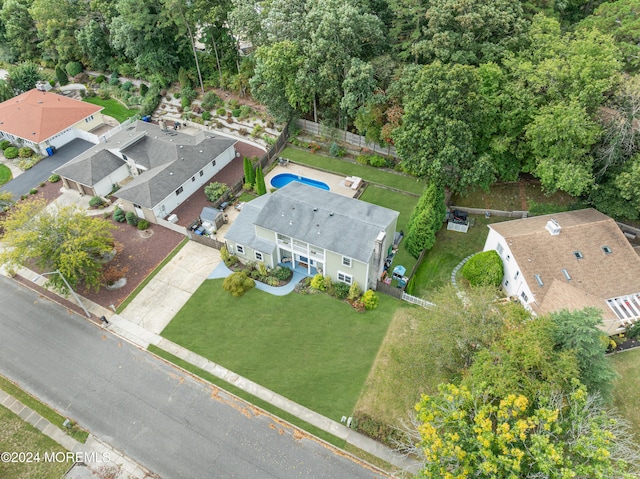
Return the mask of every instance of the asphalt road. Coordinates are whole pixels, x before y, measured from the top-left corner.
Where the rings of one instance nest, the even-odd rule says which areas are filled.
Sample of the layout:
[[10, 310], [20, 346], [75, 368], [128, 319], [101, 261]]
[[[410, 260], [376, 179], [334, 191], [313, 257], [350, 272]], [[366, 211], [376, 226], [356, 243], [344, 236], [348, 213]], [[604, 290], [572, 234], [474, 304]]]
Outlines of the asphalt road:
[[36, 187], [42, 182], [46, 181], [55, 169], [61, 166], [85, 151], [94, 145], [86, 140], [76, 138], [69, 143], [58, 149], [56, 153], [52, 156], [46, 157], [31, 168], [7, 183], [3, 185], [0, 189], [6, 191], [10, 191], [16, 200], [21, 196], [28, 193], [32, 188]]
[[0, 372], [98, 437], [164, 478], [284, 478], [371, 478], [383, 476], [309, 438], [304, 437], [247, 404], [209, 385], [196, 380], [144, 351], [140, 350], [4, 277], [0, 277]]

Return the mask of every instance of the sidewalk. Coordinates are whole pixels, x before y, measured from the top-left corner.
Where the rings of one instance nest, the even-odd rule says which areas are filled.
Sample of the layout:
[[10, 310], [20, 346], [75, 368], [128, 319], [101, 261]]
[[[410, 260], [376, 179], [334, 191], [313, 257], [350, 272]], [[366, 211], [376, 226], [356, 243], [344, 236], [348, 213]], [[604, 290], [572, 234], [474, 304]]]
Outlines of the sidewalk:
[[[152, 344], [219, 378], [328, 433], [411, 474], [417, 474], [421, 463], [405, 457], [389, 448], [333, 420], [319, 414], [233, 372], [164, 338], [159, 334], [196, 289], [207, 277], [223, 275], [226, 271], [224, 267], [215, 268], [217, 263], [221, 264], [218, 251], [190, 241], [152, 280], [131, 304], [119, 315], [84, 298], [80, 298], [83, 304], [94, 317], [107, 316], [109, 324], [102, 327], [145, 350]], [[38, 277], [36, 273], [23, 269], [18, 274], [28, 279]], [[68, 303], [74, 301], [71, 297], [62, 301]], [[46, 279], [40, 278], [37, 283], [44, 283]]]
[[59, 444], [68, 451], [76, 454], [76, 458], [83, 462], [76, 462], [66, 474], [64, 479], [85, 479], [105, 477], [96, 473], [106, 469], [121, 472], [116, 477], [123, 477], [141, 479], [153, 477], [152, 473], [139, 465], [90, 434], [86, 442], [82, 444], [33, 410], [29, 408], [13, 397], [0, 389], [0, 405], [5, 407]]

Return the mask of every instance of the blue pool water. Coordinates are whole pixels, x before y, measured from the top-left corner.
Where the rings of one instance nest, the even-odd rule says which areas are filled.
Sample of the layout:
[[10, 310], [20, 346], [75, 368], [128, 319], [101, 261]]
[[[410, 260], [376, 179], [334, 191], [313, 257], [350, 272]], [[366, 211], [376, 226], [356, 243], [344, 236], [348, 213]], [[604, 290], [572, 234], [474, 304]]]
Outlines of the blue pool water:
[[325, 190], [329, 191], [330, 187], [326, 183], [301, 176], [289, 173], [282, 173], [275, 176], [271, 179], [271, 185], [276, 188], [281, 188], [293, 181], [296, 181]]

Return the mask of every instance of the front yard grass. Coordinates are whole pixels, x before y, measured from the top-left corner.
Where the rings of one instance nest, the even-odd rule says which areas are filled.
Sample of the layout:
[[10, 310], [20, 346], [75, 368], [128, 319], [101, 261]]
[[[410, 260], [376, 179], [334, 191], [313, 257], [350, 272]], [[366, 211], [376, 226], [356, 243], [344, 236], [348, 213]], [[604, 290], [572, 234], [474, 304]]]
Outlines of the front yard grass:
[[112, 98], [105, 100], [103, 100], [98, 97], [88, 97], [84, 99], [84, 101], [96, 105], [104, 107], [103, 114], [114, 118], [121, 123], [140, 112], [138, 109], [130, 109], [118, 101]]
[[456, 265], [466, 257], [471, 254], [482, 251], [488, 234], [487, 224], [510, 220], [509, 218], [493, 216], [486, 218], [482, 215], [470, 215], [469, 218], [473, 218], [475, 222], [474, 226], [470, 227], [467, 233], [463, 233], [447, 230], [445, 224], [437, 234], [435, 245], [424, 256], [412, 280], [413, 288], [409, 293], [429, 300], [429, 293], [450, 282], [451, 274]]
[[638, 393], [638, 385], [640, 382], [640, 347], [632, 350], [619, 353], [609, 356], [609, 360], [613, 362], [615, 369], [620, 377], [614, 384], [613, 391], [614, 403], [620, 412], [629, 422], [635, 435], [636, 441], [640, 441], [640, 417], [638, 413], [640, 409], [640, 396]]
[[366, 165], [362, 165], [339, 159], [318, 154], [313, 154], [308, 151], [289, 146], [281, 153], [281, 156], [297, 163], [322, 169], [327, 171], [346, 176], [357, 176], [362, 178], [366, 181], [384, 185], [420, 196], [426, 185], [426, 182], [410, 176], [390, 172]]
[[206, 280], [161, 334], [180, 345], [319, 413], [336, 420], [351, 415], [394, 313], [403, 303], [381, 294], [377, 310], [358, 313], [347, 303], [324, 294], [302, 295], [295, 293], [279, 297], [254, 289], [237, 299], [222, 289], [223, 280]]
[[44, 462], [44, 452], [49, 454], [58, 452], [65, 453], [65, 449], [5, 407], [0, 406], [0, 447], [0, 451], [21, 453], [40, 454], [40, 461], [33, 460], [32, 462], [23, 461], [19, 462], [10, 462], [0, 461], [0, 478], [43, 479], [58, 479], [62, 477], [71, 464], [66, 462]]
[[[396, 232], [402, 231], [406, 234], [408, 229], [407, 225], [414, 208], [417, 203], [419, 198], [415, 196], [401, 193], [369, 184], [360, 198], [362, 200], [376, 205], [385, 207], [400, 212], [397, 222]], [[411, 272], [417, 260], [407, 251], [405, 245], [404, 239], [400, 244], [398, 251], [390, 268], [391, 272], [396, 265], [404, 265], [407, 269], [407, 275]]]

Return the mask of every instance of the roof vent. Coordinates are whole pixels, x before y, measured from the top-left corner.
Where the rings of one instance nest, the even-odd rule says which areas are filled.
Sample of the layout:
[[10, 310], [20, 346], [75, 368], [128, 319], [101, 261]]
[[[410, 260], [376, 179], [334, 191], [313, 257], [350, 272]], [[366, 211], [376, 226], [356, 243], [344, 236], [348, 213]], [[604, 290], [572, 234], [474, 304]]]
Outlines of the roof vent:
[[560, 226], [556, 220], [552, 218], [546, 224], [546, 228], [548, 232], [552, 235], [559, 235], [561, 230]]
[[313, 211], [316, 212], [318, 211], [318, 208], [313, 208]]
[[581, 259], [583, 258], [583, 254], [579, 251], [574, 251], [574, 253], [573, 253], [576, 259]]
[[568, 272], [567, 269], [563, 269], [561, 270], [565, 278], [569, 281], [571, 280], [571, 277]]
[[334, 216], [334, 213], [332, 212], [330, 213], [329, 214], [330, 217]]
[[612, 251], [610, 247], [608, 246], [602, 246], [601, 248], [604, 253], [607, 254], [607, 255], [612, 253]]
[[539, 286], [542, 287], [544, 284], [542, 280], [540, 275], [539, 274], [535, 274], [534, 277]]

